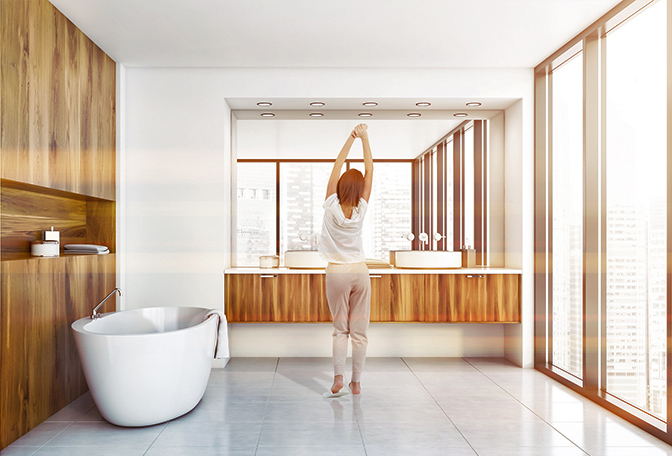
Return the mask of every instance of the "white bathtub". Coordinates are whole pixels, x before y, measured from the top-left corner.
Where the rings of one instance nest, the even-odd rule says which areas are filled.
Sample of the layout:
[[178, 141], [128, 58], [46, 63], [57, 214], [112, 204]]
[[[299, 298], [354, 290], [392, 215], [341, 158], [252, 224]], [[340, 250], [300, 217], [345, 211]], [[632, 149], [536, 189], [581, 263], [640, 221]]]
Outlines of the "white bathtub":
[[203, 321], [210, 309], [182, 307], [157, 307], [108, 313], [94, 320], [88, 317], [75, 321], [72, 326], [84, 373], [93, 398], [102, 416], [111, 423], [122, 426], [145, 426], [164, 422], [182, 415], [193, 409], [201, 399], [205, 391], [212, 366], [217, 335], [217, 318], [213, 316]]

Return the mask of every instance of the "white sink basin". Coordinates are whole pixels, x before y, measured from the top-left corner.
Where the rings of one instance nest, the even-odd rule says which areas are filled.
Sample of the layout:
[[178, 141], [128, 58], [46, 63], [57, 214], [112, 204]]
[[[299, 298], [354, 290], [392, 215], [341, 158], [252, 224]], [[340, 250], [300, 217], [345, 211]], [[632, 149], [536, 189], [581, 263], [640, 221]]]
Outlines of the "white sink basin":
[[397, 268], [428, 269], [460, 268], [462, 265], [462, 252], [442, 251], [398, 250], [400, 251], [390, 251], [390, 263]]
[[326, 268], [327, 262], [320, 257], [318, 250], [289, 250], [285, 252], [285, 267], [296, 269], [317, 269]]

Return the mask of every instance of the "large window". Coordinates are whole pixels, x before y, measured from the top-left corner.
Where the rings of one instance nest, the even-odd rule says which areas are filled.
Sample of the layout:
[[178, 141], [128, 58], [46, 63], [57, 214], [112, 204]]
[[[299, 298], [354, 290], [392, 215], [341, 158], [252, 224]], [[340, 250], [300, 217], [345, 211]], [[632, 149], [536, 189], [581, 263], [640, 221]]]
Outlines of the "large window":
[[237, 247], [237, 256], [235, 260], [239, 266], [258, 266], [260, 255], [270, 255], [276, 253], [276, 168], [275, 163], [238, 163], [237, 176], [237, 225], [236, 229]]
[[[326, 194], [326, 187], [333, 165], [332, 161], [252, 161], [238, 160], [237, 167], [238, 203], [236, 237], [236, 267], [259, 266], [259, 256], [264, 255], [280, 254], [288, 250], [316, 250], [324, 212], [322, 207]], [[392, 162], [375, 161], [375, 171], [371, 196], [363, 233], [365, 254], [367, 258], [385, 260], [389, 259], [389, 250], [409, 249], [411, 244], [407, 237], [411, 230], [411, 161]], [[363, 170], [363, 162], [348, 161], [342, 171], [350, 167]]]
[[551, 74], [552, 124], [551, 136], [552, 162], [552, 296], [553, 303], [552, 322], [552, 364], [579, 378], [583, 376], [583, 192], [583, 53], [579, 52], [556, 68]]
[[669, 418], [667, 365], [672, 361], [666, 342], [670, 334], [670, 302], [668, 278], [670, 274], [669, 229], [670, 180], [671, 172], [668, 131], [669, 37], [668, 17], [671, 0], [633, 0], [610, 11], [582, 36], [567, 44], [536, 69], [535, 252], [536, 367], [662, 439], [672, 444], [672, 422]]
[[334, 164], [328, 163], [285, 162], [280, 164], [280, 224], [280, 253], [289, 250], [316, 250], [321, 229], [323, 214], [322, 204], [326, 194], [326, 186]]
[[[666, 419], [666, 367], [667, 307], [666, 284], [667, 249], [667, 117], [666, 4], [661, 0], [606, 34], [604, 46], [606, 50], [606, 155], [606, 338], [606, 391], [660, 418]], [[646, 115], [637, 114], [644, 104]]]

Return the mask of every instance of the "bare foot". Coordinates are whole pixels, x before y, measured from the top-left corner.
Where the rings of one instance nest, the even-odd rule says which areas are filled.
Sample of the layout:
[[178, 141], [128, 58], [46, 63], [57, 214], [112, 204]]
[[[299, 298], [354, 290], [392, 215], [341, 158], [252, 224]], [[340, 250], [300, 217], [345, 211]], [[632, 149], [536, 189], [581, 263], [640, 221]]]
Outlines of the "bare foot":
[[334, 378], [334, 382], [331, 388], [331, 392], [334, 394], [339, 392], [343, 387], [343, 376], [341, 375], [335, 375]]
[[360, 382], [350, 382], [349, 385], [349, 387], [353, 395], [357, 395], [361, 394], [361, 386]]

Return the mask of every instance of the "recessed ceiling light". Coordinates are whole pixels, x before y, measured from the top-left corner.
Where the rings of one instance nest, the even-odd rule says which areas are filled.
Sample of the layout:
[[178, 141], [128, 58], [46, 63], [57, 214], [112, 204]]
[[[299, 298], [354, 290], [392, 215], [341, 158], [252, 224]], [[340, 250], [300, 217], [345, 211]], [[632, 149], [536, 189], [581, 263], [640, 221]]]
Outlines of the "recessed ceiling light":
[[363, 117], [372, 117], [373, 115], [372, 113], [364, 112], [360, 113], [359, 112], [358, 116]]
[[323, 102], [314, 101], [316, 102], [310, 102], [310, 106], [316, 107], [320, 107], [325, 105], [325, 103]]
[[261, 113], [261, 116], [264, 117], [274, 117], [275, 115], [274, 113], [268, 112], [264, 112], [266, 113]]
[[267, 107], [272, 106], [272, 103], [270, 102], [264, 101], [256, 103], [258, 104], [256, 105], [262, 107]]
[[426, 107], [431, 106], [431, 103], [429, 102], [420, 102], [416, 103], [416, 106], [421, 107]]
[[320, 117], [324, 116], [324, 114], [319, 112], [314, 112], [309, 114], [311, 115], [309, 116], [314, 117]]
[[363, 106], [371, 107], [378, 106], [378, 103], [376, 102], [371, 101], [369, 102], [365, 102], [364, 101]]
[[457, 113], [452, 114], [456, 117], [466, 117], [469, 115], [466, 113], [460, 112], [458, 113]]
[[479, 102], [470, 102], [466, 103], [466, 106], [471, 107], [476, 107], [481, 106], [481, 103]]
[[407, 116], [410, 117], [419, 117], [422, 115], [419, 113], [408, 113]]

